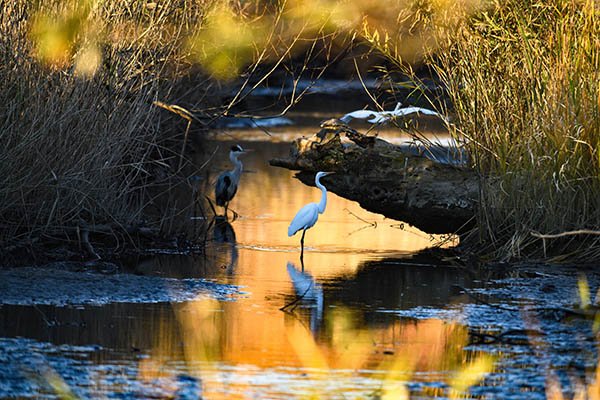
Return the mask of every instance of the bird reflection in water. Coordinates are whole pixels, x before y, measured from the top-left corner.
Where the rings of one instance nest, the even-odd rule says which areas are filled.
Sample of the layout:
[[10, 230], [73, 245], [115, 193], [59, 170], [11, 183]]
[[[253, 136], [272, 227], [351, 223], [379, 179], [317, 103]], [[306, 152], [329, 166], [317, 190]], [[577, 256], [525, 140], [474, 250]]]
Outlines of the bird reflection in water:
[[302, 270], [297, 269], [294, 263], [288, 261], [287, 266], [287, 271], [293, 284], [294, 290], [297, 298], [280, 309], [283, 311], [292, 311], [301, 303], [306, 305], [310, 305], [311, 310], [310, 315], [310, 329], [313, 334], [317, 333], [322, 322], [323, 318], [323, 289], [321, 285], [315, 281], [314, 277], [304, 270], [304, 264]]
[[225, 265], [226, 273], [231, 275], [234, 271], [238, 260], [238, 251], [235, 232], [231, 224], [223, 217], [216, 217], [213, 221], [213, 242], [218, 246], [223, 248], [223, 250], [227, 249], [230, 255], [228, 264]]

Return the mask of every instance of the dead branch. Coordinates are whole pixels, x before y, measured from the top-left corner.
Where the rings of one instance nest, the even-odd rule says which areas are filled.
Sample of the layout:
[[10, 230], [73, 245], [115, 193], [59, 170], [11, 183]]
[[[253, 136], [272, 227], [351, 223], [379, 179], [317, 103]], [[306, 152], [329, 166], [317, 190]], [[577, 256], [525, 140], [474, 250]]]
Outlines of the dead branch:
[[530, 232], [531, 236], [538, 238], [545, 239], [561, 238], [562, 237], [578, 235], [600, 235], [600, 231], [585, 229], [579, 229], [581, 230], [566, 231], [561, 233], [555, 234], [543, 234], [534, 231]]
[[292, 311], [296, 308], [297, 304], [301, 301], [312, 287], [314, 282], [310, 282], [310, 284], [302, 295], [297, 295], [295, 299], [289, 303], [280, 308], [279, 310], [286, 312], [288, 312], [288, 308], [292, 306], [291, 311]]

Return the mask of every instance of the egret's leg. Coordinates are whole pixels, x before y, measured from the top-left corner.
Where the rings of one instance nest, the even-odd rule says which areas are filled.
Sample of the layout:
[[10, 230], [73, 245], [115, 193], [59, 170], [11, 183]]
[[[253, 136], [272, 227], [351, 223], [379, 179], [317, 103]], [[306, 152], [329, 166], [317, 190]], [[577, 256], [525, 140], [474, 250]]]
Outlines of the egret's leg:
[[304, 243], [304, 239], [306, 231], [306, 229], [304, 229], [303, 232], [301, 239], [301, 254], [300, 259], [303, 266], [303, 259]]

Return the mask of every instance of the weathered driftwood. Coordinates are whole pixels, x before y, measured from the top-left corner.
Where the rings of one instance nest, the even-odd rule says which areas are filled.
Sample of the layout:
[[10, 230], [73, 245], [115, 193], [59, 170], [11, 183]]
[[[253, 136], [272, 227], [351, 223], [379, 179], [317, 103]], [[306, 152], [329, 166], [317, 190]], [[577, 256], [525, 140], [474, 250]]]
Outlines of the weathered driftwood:
[[[363, 135], [337, 121], [326, 121], [319, 133], [310, 138], [300, 138], [293, 142], [289, 157], [270, 160], [270, 165], [301, 171], [297, 176], [305, 184], [314, 185], [314, 171], [336, 171], [335, 175], [325, 177], [321, 180], [329, 190], [345, 198], [357, 201], [363, 208], [412, 225], [428, 233], [456, 233], [469, 227], [474, 215], [479, 186], [476, 174], [469, 168], [448, 164], [443, 164], [422, 156], [407, 153], [405, 149], [374, 137]], [[344, 135], [355, 143], [342, 143], [340, 135]]]

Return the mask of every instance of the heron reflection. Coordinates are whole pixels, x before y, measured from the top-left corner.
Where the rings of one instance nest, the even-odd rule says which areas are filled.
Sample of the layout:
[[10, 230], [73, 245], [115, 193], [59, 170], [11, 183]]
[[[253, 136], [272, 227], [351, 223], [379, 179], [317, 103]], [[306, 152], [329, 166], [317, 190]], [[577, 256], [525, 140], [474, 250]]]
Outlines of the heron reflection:
[[213, 241], [218, 247], [222, 247], [224, 249], [228, 249], [229, 253], [229, 261], [225, 269], [228, 274], [232, 274], [237, 264], [238, 258], [238, 251], [235, 232], [231, 224], [227, 220], [226, 218], [220, 217], [216, 217], [213, 221]]
[[310, 328], [311, 332], [316, 333], [321, 324], [323, 317], [323, 289], [321, 285], [315, 281], [314, 277], [307, 272], [302, 267], [302, 270], [297, 269], [294, 263], [288, 261], [287, 266], [287, 271], [293, 285], [296, 296], [296, 300], [283, 307], [282, 310], [294, 309], [300, 303], [310, 306], [311, 310], [310, 315]]

